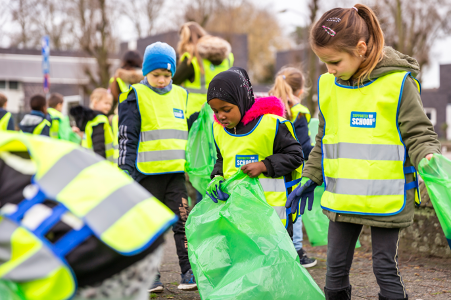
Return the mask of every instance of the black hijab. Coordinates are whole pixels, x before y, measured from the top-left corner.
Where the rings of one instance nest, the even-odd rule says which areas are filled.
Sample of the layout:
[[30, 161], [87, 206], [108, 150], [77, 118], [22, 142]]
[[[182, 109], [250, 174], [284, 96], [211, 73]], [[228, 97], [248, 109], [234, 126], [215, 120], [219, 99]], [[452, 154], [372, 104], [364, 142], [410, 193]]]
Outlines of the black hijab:
[[244, 69], [237, 67], [233, 67], [228, 70], [217, 74], [210, 83], [207, 94], [207, 102], [215, 98], [238, 106], [241, 114], [242, 119], [247, 111], [251, 108], [255, 101], [252, 86], [247, 73]]

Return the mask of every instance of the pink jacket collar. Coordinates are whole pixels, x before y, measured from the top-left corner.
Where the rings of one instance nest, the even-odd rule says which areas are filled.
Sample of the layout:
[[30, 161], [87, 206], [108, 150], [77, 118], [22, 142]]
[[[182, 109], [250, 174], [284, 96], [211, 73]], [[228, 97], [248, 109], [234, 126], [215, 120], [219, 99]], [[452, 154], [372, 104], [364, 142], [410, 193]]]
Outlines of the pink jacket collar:
[[[255, 102], [251, 108], [246, 112], [241, 121], [245, 125], [265, 114], [273, 114], [282, 117], [284, 117], [285, 110], [284, 105], [281, 100], [274, 96], [269, 96], [271, 97], [257, 98], [256, 97]], [[219, 124], [223, 126], [217, 119], [214, 114], [215, 121]]]

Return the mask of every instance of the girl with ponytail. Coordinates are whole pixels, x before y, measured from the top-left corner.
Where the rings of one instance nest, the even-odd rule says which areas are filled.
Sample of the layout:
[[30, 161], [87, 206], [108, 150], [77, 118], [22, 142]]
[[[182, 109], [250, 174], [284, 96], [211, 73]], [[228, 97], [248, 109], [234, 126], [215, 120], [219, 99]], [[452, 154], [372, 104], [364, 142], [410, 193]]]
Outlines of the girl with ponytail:
[[[268, 94], [278, 98], [283, 102], [285, 109], [285, 118], [289, 120], [294, 124], [295, 134], [302, 147], [305, 160], [307, 160], [312, 149], [308, 126], [311, 116], [308, 108], [304, 106], [300, 103], [300, 98], [304, 91], [304, 82], [305, 82], [303, 74], [299, 69], [292, 67], [284, 67], [276, 74], [275, 82]], [[307, 268], [315, 266], [318, 263], [316, 259], [308, 257], [307, 253], [302, 247], [303, 234], [302, 231], [302, 218], [300, 216], [293, 225], [293, 243], [300, 259], [300, 264]]]
[[320, 60], [326, 64], [329, 73], [321, 75], [318, 82], [319, 128], [315, 145], [303, 170], [303, 176], [309, 178], [305, 185], [297, 187], [289, 196], [285, 207], [296, 207], [298, 202], [302, 212], [308, 198], [312, 207], [314, 187], [325, 182], [325, 191], [321, 199], [321, 206], [325, 215], [330, 219], [328, 234], [327, 269], [325, 289], [326, 299], [351, 299], [351, 287], [349, 277], [355, 246], [363, 225], [371, 226], [373, 270], [380, 288], [379, 300], [409, 299], [398, 265], [398, 246], [401, 229], [412, 225], [415, 205], [420, 204], [417, 176], [417, 168], [423, 158], [430, 160], [434, 153], [440, 153], [440, 144], [430, 121], [424, 112], [420, 95], [420, 84], [415, 78], [420, 71], [419, 65], [416, 60], [389, 47], [385, 47], [384, 36], [374, 12], [366, 5], [358, 4], [350, 8], [335, 8], [325, 13], [311, 29], [310, 40], [311, 47]]

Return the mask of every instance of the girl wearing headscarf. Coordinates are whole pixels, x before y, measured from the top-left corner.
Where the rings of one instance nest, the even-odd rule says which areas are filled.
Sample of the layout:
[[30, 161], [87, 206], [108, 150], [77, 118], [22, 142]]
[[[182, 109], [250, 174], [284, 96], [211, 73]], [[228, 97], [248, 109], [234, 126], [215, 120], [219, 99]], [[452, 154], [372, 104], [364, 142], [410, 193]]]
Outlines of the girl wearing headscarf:
[[258, 177], [264, 191], [267, 201], [276, 211], [286, 228], [290, 236], [292, 236], [292, 227], [294, 219], [285, 208], [286, 194], [291, 192], [293, 186], [300, 181], [303, 162], [303, 153], [302, 148], [295, 136], [292, 123], [284, 119], [284, 105], [276, 96], [255, 99], [253, 91], [247, 72], [243, 68], [234, 67], [226, 71], [217, 74], [211, 82], [208, 89], [207, 100], [215, 115], [215, 121], [213, 125], [213, 131], [217, 152], [217, 161], [211, 174], [212, 180], [207, 189], [207, 193], [214, 202], [227, 199], [228, 195], [221, 191], [221, 183], [235, 173], [239, 168], [252, 178]]

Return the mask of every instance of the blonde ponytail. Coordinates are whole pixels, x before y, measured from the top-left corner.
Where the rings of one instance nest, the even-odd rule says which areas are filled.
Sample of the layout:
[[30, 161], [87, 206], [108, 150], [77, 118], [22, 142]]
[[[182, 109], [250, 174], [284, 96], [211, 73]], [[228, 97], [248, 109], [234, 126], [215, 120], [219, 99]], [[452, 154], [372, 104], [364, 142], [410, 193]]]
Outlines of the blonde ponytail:
[[285, 107], [286, 113], [286, 118], [291, 121], [292, 118], [291, 107], [297, 103], [301, 100], [296, 96], [294, 94], [296, 91], [303, 90], [304, 80], [303, 74], [299, 69], [291, 67], [284, 67], [277, 73], [274, 85], [270, 91], [269, 90], [269, 95], [272, 95], [280, 99], [283, 103]]

